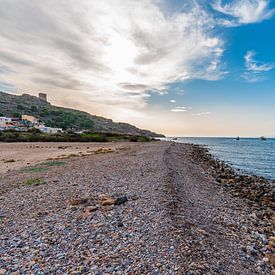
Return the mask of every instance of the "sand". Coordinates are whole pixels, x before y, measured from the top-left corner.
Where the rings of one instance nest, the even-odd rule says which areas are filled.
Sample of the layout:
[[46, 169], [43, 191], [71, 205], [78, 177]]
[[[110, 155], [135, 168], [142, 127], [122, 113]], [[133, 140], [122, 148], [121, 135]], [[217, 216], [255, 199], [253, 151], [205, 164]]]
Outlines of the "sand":
[[35, 165], [41, 162], [51, 159], [64, 158], [69, 157], [73, 155], [90, 154], [94, 151], [100, 148], [110, 149], [114, 149], [118, 148], [125, 147], [125, 143], [121, 142], [122, 143], [74, 143], [50, 142], [44, 143], [39, 142], [35, 143], [0, 143], [0, 174], [9, 171], [18, 170], [24, 167], [31, 166]]

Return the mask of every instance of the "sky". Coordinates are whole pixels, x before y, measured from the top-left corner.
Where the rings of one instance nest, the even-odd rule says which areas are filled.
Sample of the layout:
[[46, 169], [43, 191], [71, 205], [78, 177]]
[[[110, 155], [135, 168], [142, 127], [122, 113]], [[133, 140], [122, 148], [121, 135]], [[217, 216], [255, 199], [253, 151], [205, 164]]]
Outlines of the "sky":
[[0, 0], [0, 91], [16, 94], [46, 92], [51, 103], [57, 105], [75, 108], [118, 121], [129, 122], [141, 128], [149, 129], [170, 136], [275, 136], [275, 0], [138, 0], [102, 0], [98, 1], [78, 0]]

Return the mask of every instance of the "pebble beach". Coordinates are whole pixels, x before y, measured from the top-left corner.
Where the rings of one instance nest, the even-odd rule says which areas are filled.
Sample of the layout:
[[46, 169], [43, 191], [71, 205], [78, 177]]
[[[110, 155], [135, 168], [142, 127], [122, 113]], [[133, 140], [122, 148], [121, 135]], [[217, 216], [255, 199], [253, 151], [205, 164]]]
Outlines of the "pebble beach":
[[[261, 178], [236, 175], [232, 170], [221, 162], [212, 158], [204, 148], [189, 144], [176, 144], [172, 142], [160, 142], [134, 143], [116, 143], [71, 145], [57, 144], [39, 144], [37, 150], [49, 151], [46, 146], [55, 146], [54, 155], [41, 155], [34, 161], [26, 161], [23, 155], [10, 157], [6, 155], [5, 159], [21, 159], [20, 166], [7, 168], [7, 162], [1, 161], [0, 197], [0, 274], [190, 274], [271, 274], [275, 265], [274, 252], [275, 241], [274, 226], [275, 219], [274, 210], [273, 183]], [[25, 155], [34, 155], [32, 144], [23, 144]]]

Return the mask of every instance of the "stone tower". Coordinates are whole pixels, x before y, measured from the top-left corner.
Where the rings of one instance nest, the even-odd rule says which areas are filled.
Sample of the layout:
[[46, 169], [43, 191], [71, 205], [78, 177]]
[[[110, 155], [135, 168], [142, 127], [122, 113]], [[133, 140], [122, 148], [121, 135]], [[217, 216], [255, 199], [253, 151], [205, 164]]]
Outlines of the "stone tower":
[[45, 93], [39, 93], [39, 99], [43, 101], [46, 101], [47, 103], [47, 94]]

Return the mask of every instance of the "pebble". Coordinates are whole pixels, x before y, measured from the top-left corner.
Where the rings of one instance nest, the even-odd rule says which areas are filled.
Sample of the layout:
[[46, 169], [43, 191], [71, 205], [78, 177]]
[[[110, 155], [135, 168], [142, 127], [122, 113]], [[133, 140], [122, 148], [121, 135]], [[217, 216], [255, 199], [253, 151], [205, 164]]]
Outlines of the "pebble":
[[[261, 268], [261, 274], [271, 274], [270, 261], [264, 260], [269, 249], [262, 250], [267, 239], [273, 246], [273, 240], [268, 231], [261, 232], [267, 223], [261, 225], [262, 213], [258, 208], [251, 209], [247, 201], [232, 196], [213, 180], [207, 169], [202, 169], [199, 161], [192, 163], [199, 154], [196, 148], [191, 146], [165, 143], [134, 145], [129, 151], [113, 155], [96, 155], [69, 161], [65, 167], [50, 168], [46, 173], [49, 184], [33, 188], [26, 186], [19, 186], [2, 195], [1, 205], [5, 208], [5, 217], [1, 218], [0, 229], [1, 233], [0, 240], [1, 254], [0, 265], [5, 267], [0, 273], [37, 274], [192, 274], [213, 274], [217, 273], [230, 274], [255, 274]], [[10, 176], [13, 181], [21, 179], [19, 173]], [[0, 186], [7, 184], [6, 178], [0, 180]], [[260, 221], [257, 226], [251, 222], [256, 218]], [[254, 180], [240, 177], [239, 181]], [[222, 173], [230, 173], [225, 166]], [[247, 250], [240, 252], [243, 245]], [[230, 187], [236, 182], [231, 180]], [[250, 261], [245, 259], [246, 253]]]

